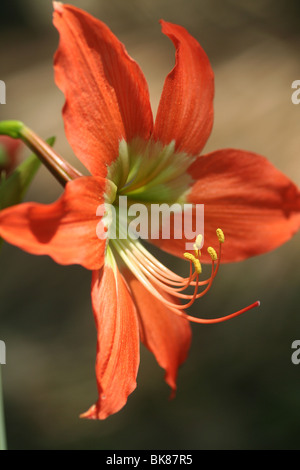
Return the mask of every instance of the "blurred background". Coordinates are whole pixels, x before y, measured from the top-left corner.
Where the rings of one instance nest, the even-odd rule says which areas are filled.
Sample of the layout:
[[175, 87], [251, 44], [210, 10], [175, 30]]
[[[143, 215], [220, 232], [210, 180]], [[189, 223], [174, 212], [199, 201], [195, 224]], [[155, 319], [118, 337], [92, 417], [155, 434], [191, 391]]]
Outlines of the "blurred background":
[[[90, 273], [79, 267], [60, 267], [48, 258], [31, 256], [6, 244], [2, 250], [0, 268], [0, 337], [7, 345], [7, 365], [2, 367], [9, 449], [300, 449], [300, 367], [291, 363], [291, 343], [300, 337], [300, 268], [297, 261], [300, 255], [300, 233], [287, 244], [274, 252], [237, 264], [223, 266], [210, 294], [200, 301], [192, 313], [207, 317], [228, 314], [256, 300], [261, 299], [261, 308], [224, 324], [193, 327], [193, 341], [188, 361], [179, 370], [177, 398], [168, 401], [169, 390], [163, 380], [164, 374], [148, 351], [143, 347], [137, 388], [122, 411], [103, 422], [81, 421], [77, 416], [95, 402], [97, 394], [94, 372], [96, 335], [90, 302]], [[141, 66], [148, 80], [154, 113], [157, 107], [165, 76], [174, 65], [174, 50], [170, 41], [160, 33], [159, 18], [183, 25], [198, 39], [210, 58], [215, 74], [216, 85], [214, 129], [205, 151], [229, 147], [242, 148], [262, 154], [300, 185], [299, 149], [300, 145], [300, 107], [291, 103], [291, 83], [300, 77], [299, 53], [300, 41], [300, 4], [298, 0], [259, 0], [126, 0], [72, 0], [72, 4], [82, 8], [106, 22], [125, 44], [128, 51]], [[2, 0], [0, 19], [0, 77], [7, 85], [7, 105], [0, 105], [0, 119], [20, 119], [43, 137], [57, 136], [56, 149], [75, 164], [76, 160], [65, 138], [61, 114], [64, 98], [54, 84], [52, 59], [58, 43], [58, 36], [52, 25], [52, 2], [48, 0]], [[42, 168], [28, 195], [28, 199], [51, 203], [61, 192], [61, 188], [46, 170]], [[183, 268], [164, 254], [164, 260], [174, 267]]]

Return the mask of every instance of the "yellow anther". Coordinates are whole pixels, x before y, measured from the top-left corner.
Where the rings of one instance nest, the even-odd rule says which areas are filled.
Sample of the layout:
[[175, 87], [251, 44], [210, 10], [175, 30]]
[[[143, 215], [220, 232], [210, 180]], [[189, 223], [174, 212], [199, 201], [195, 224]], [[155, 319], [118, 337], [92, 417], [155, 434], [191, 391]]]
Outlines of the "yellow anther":
[[193, 262], [196, 260], [196, 259], [193, 254], [186, 252], [183, 256], [187, 259]]
[[223, 233], [222, 229], [218, 228], [216, 231], [217, 236], [220, 243], [224, 243], [225, 239], [224, 233]]
[[196, 274], [201, 274], [202, 272], [202, 267], [200, 261], [198, 259], [194, 259], [193, 261], [195, 269], [195, 271], [198, 273]]
[[194, 248], [199, 250], [199, 248], [200, 250], [202, 246], [203, 236], [204, 235], [200, 234], [198, 236], [197, 234], [196, 240], [194, 246]]
[[208, 246], [207, 251], [213, 261], [216, 261], [218, 258], [216, 251], [213, 249], [215, 248], [209, 247]]

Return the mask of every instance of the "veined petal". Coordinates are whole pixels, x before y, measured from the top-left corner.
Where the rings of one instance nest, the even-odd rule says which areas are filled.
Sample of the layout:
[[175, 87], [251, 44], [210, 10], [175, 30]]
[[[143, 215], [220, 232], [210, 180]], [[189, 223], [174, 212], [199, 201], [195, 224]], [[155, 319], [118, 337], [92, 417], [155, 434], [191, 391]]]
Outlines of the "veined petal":
[[200, 45], [183, 27], [162, 21], [162, 32], [170, 38], [176, 48], [176, 65], [166, 78], [157, 114], [153, 136], [155, 140], [159, 140], [166, 145], [174, 140], [176, 144], [176, 150], [183, 151], [194, 156], [199, 155], [205, 144], [211, 132], [213, 120], [214, 75], [207, 57]]
[[153, 121], [149, 98], [147, 83], [138, 65], [130, 58], [121, 42], [117, 39], [106, 25], [83, 11], [72, 6], [54, 2], [54, 23], [60, 34], [60, 43], [55, 58], [55, 73], [56, 83], [65, 94], [66, 100], [63, 112], [66, 134], [69, 141], [76, 155], [90, 171], [93, 175], [106, 176], [108, 166], [118, 157], [119, 143], [123, 137], [128, 143], [134, 137], [149, 138], [152, 131]]
[[[161, 303], [152, 295], [144, 287], [130, 272], [126, 272], [126, 279], [129, 284], [138, 312], [140, 332], [141, 340], [145, 345], [154, 355], [159, 365], [166, 371], [165, 378], [166, 381], [173, 391], [171, 396], [175, 396], [177, 374], [179, 366], [184, 362], [187, 357], [191, 341], [191, 330], [190, 323], [186, 320], [177, 316]], [[165, 293], [163, 295], [170, 301], [174, 302], [174, 298]]]
[[102, 220], [96, 215], [97, 207], [104, 203], [104, 195], [107, 183], [104, 178], [82, 177], [67, 183], [64, 194], [55, 203], [48, 205], [33, 203], [26, 203], [8, 208], [0, 212], [0, 236], [10, 243], [30, 253], [38, 255], [49, 255], [58, 263], [64, 265], [79, 264], [88, 269], [98, 269], [103, 265], [106, 240], [100, 240], [97, 235], [97, 226]]
[[[198, 158], [189, 168], [189, 172], [195, 181], [187, 197], [187, 202], [195, 204], [204, 204], [204, 218], [205, 244], [214, 246], [216, 242], [215, 230], [219, 227], [224, 231], [226, 240], [222, 248], [222, 260], [227, 262], [238, 261], [273, 250], [291, 238], [300, 229], [300, 191], [298, 187], [264, 157], [253, 153], [239, 150], [225, 149]], [[182, 257], [183, 240], [161, 240], [159, 246], [165, 250]]]
[[104, 419], [120, 410], [126, 404], [128, 396], [136, 387], [136, 379], [139, 363], [139, 336], [136, 310], [127, 287], [116, 265], [110, 265], [106, 263], [100, 272], [94, 271], [92, 281], [92, 301], [97, 331], [97, 346], [96, 373], [99, 396], [98, 402], [80, 417], [92, 419]]

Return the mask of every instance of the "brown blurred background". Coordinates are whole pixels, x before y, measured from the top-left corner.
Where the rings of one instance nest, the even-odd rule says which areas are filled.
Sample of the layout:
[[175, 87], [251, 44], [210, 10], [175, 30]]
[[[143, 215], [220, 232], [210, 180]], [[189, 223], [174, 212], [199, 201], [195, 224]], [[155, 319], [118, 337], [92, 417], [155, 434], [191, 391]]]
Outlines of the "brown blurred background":
[[[78, 416], [97, 399], [94, 371], [96, 337], [89, 296], [90, 273], [79, 267], [60, 267], [46, 257], [34, 257], [6, 244], [1, 254], [0, 273], [0, 337], [7, 345], [7, 365], [3, 367], [8, 443], [11, 449], [300, 449], [300, 367], [291, 363], [291, 343], [300, 337], [300, 267], [297, 262], [300, 252], [299, 233], [287, 244], [274, 252], [238, 264], [223, 266], [212, 292], [198, 304], [192, 313], [210, 316], [228, 314], [258, 299], [263, 303], [260, 308], [230, 322], [214, 326], [193, 326], [193, 341], [189, 358], [179, 371], [177, 398], [172, 401], [168, 400], [169, 391], [163, 380], [164, 373], [143, 347], [137, 388], [122, 411], [102, 423], [79, 420]], [[165, 76], [174, 64], [174, 49], [169, 40], [161, 34], [158, 22], [160, 18], [183, 25], [200, 41], [211, 61], [216, 78], [215, 123], [206, 151], [228, 147], [247, 149], [264, 155], [299, 185], [300, 107], [291, 103], [291, 83], [300, 77], [299, 53], [300, 41], [300, 4], [298, 0], [263, 0], [256, 2], [249, 0], [74, 0], [71, 4], [83, 8], [107, 23], [125, 44], [130, 54], [139, 62], [148, 80], [154, 112], [157, 107]], [[51, 23], [52, 5], [51, 0], [2, 0], [0, 19], [0, 78], [7, 84], [7, 104], [0, 107], [0, 118], [22, 120], [45, 138], [57, 135], [56, 149], [68, 159], [77, 162], [64, 136], [61, 110], [64, 99], [54, 84], [52, 60], [59, 38]], [[42, 168], [26, 199], [51, 203], [61, 192], [60, 185]], [[174, 266], [172, 257], [164, 258]]]

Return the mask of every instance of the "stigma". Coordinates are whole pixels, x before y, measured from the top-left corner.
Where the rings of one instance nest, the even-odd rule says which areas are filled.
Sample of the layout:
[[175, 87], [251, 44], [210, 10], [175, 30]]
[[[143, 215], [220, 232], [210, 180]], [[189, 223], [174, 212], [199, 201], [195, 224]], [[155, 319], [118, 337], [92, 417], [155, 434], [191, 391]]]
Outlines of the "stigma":
[[[194, 323], [207, 324], [219, 323], [231, 319], [260, 305], [259, 301], [226, 316], [210, 319], [199, 318], [185, 313], [185, 310], [190, 307], [210, 290], [219, 270], [221, 259], [222, 246], [225, 241], [225, 237], [223, 232], [219, 227], [216, 231], [216, 237], [218, 241], [218, 250], [209, 245], [207, 251], [211, 259], [211, 271], [210, 276], [206, 279], [201, 280], [202, 268], [200, 261], [201, 251], [203, 240], [202, 234], [198, 235], [193, 246], [195, 254], [188, 252], [183, 253], [183, 258], [189, 265], [189, 275], [184, 277], [177, 274], [165, 266], [154, 256], [137, 240], [125, 239], [127, 240], [111, 240], [113, 247], [134, 275], [152, 295], [165, 305], [172, 313]], [[174, 301], [169, 299], [173, 297]]]

